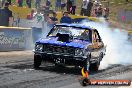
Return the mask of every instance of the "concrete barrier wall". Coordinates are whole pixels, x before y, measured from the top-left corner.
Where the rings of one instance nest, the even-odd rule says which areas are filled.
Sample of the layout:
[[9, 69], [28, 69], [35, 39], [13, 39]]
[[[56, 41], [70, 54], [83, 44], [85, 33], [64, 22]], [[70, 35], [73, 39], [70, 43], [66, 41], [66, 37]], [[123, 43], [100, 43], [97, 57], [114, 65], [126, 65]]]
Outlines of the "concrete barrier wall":
[[[24, 27], [29, 28], [33, 27], [42, 28], [42, 23], [41, 22], [37, 22], [37, 20], [36, 19], [30, 20], [24, 19], [20, 19], [19, 23], [15, 23], [15, 21], [12, 26], [17, 27]], [[16, 19], [15, 18], [15, 20], [16, 20]]]
[[23, 50], [31, 48], [31, 44], [29, 43], [32, 43], [32, 33], [31, 28], [25, 28], [11, 27], [0, 27], [0, 51], [4, 51], [19, 50]]

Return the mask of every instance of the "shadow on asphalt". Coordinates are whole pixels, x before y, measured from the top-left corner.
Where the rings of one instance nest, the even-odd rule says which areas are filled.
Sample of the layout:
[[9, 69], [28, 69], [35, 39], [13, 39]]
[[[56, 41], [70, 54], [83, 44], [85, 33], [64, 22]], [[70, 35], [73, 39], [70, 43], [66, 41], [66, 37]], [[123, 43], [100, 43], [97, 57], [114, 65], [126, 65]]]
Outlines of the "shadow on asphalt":
[[80, 75], [81, 73], [81, 68], [70, 67], [60, 66], [48, 66], [44, 67], [40, 67], [39, 69], [35, 69], [37, 70], [48, 71], [57, 73], [62, 74], [69, 74]]
[[[54, 72], [60, 74], [70, 74], [77, 75], [81, 75], [81, 68], [72, 66], [60, 66], [62, 65], [58, 66], [51, 65], [43, 66], [43, 65], [37, 69], [34, 70], [38, 70], [45, 71]], [[8, 65], [3, 67], [14, 69], [24, 70], [25, 69], [34, 69], [33, 66], [33, 64], [27, 65], [29, 64], [17, 64], [13, 65]], [[88, 74], [92, 74], [92, 75], [98, 72], [91, 72]], [[100, 70], [99, 72], [101, 72]]]
[[[76, 68], [73, 66], [60, 66], [62, 65], [56, 66], [52, 64], [53, 65], [43, 65], [39, 68], [34, 70], [38, 70], [45, 71], [54, 72], [60, 74], [70, 74], [77, 75], [81, 75], [81, 68], [77, 67]], [[33, 64], [16, 64], [14, 65], [8, 65], [3, 67], [5, 67], [15, 69], [21, 69], [19, 70], [28, 69], [34, 69], [33, 66]], [[122, 66], [120, 65], [113, 65], [105, 69], [99, 70], [96, 72], [89, 72], [89, 75], [95, 75], [93, 74], [101, 73], [107, 70], [112, 69], [115, 67]]]

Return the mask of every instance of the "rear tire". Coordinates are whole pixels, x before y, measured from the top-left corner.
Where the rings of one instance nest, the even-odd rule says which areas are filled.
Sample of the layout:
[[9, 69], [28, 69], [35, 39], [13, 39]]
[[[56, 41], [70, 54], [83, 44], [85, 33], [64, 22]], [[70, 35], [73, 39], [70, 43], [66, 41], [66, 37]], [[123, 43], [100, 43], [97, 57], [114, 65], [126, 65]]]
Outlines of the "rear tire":
[[38, 55], [34, 55], [34, 68], [37, 69], [40, 67], [42, 60], [41, 56]]

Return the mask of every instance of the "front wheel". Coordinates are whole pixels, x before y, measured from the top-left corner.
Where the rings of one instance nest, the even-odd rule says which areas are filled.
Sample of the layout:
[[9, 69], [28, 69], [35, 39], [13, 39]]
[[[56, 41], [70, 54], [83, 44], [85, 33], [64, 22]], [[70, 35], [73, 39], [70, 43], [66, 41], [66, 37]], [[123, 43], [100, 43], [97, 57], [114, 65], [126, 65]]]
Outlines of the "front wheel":
[[41, 56], [38, 55], [34, 55], [34, 68], [36, 69], [40, 67], [42, 60]]
[[90, 63], [90, 62], [87, 58], [84, 62], [84, 71], [89, 71]]
[[90, 66], [89, 70], [92, 71], [98, 71], [100, 64], [100, 62], [98, 62], [90, 64]]

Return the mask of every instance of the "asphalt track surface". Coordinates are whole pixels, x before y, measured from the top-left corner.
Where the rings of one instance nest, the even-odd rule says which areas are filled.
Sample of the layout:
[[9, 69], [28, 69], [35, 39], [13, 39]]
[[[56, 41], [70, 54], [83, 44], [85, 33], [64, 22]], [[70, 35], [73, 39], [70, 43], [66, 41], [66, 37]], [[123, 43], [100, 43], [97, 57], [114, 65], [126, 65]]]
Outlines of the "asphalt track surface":
[[[46, 63], [43, 64], [40, 69], [37, 70], [33, 69], [33, 55], [32, 51], [17, 51], [13, 52], [4, 52], [0, 53], [0, 88], [69, 88], [82, 88], [82, 87], [79, 82], [79, 78], [81, 77], [81, 70], [80, 68], [68, 67], [55, 67], [54, 64]], [[114, 64], [104, 69], [97, 71], [99, 72], [93, 73], [89, 73], [89, 78], [94, 79], [127, 79], [132, 80], [132, 65], [126, 65]], [[111, 88], [111, 86], [103, 87], [105, 86], [88, 86], [88, 88]], [[121, 88], [117, 86], [116, 86], [112, 87], [115, 88]], [[122, 88], [124, 88], [124, 87], [120, 87]], [[132, 87], [127, 87], [130, 88]]]
[[[36, 70], [33, 68], [33, 52], [31, 51], [14, 51], [12, 52], [0, 52], [0, 88], [83, 88], [80, 84], [79, 81], [79, 80], [81, 76], [81, 68], [67, 67], [55, 67], [54, 64], [48, 63], [43, 63], [40, 69]], [[103, 40], [106, 44], [107, 42], [107, 52], [105, 57], [104, 57], [100, 67], [99, 71], [94, 73], [89, 73], [89, 78], [92, 79], [125, 79], [132, 80], [132, 55], [132, 46], [131, 44], [132, 42], [128, 42], [127, 39], [126, 33], [118, 30], [112, 31], [114, 30], [109, 30], [105, 22], [103, 26], [98, 26], [101, 24], [94, 24], [94, 23], [91, 25], [96, 27], [94, 28], [98, 28], [101, 33], [103, 37]], [[131, 88], [132, 88], [132, 86], [122, 86], [124, 87], [118, 86], [88, 86], [84, 88]]]

